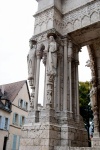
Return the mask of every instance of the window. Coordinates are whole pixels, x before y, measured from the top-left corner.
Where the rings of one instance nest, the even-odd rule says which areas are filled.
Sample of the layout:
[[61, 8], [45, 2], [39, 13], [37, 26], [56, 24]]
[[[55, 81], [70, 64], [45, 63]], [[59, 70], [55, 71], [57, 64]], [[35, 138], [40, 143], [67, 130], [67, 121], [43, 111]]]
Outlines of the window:
[[25, 123], [25, 117], [22, 116], [22, 125], [26, 124]]
[[12, 150], [16, 150], [17, 140], [17, 135], [13, 135], [13, 141], [12, 146]]
[[28, 110], [28, 103], [21, 99], [19, 99], [19, 103], [18, 106], [23, 109], [26, 110]]
[[14, 113], [13, 116], [13, 124], [18, 126], [19, 124], [19, 115], [16, 113]]
[[7, 100], [5, 105], [6, 109], [11, 109], [11, 103], [8, 101]]
[[12, 146], [12, 150], [19, 150], [20, 140], [20, 136], [17, 135], [13, 135]]
[[25, 117], [24, 116], [20, 116], [20, 126], [23, 126], [25, 123]]
[[0, 129], [7, 130], [9, 130], [9, 118], [6, 118], [2, 116], [0, 116]]
[[15, 114], [15, 124], [18, 124], [18, 114]]
[[28, 110], [28, 103], [24, 101], [24, 109], [27, 110]]
[[8, 118], [5, 118], [4, 130], [5, 128], [7, 131], [8, 125]]
[[28, 103], [26, 101], [26, 110], [28, 110]]

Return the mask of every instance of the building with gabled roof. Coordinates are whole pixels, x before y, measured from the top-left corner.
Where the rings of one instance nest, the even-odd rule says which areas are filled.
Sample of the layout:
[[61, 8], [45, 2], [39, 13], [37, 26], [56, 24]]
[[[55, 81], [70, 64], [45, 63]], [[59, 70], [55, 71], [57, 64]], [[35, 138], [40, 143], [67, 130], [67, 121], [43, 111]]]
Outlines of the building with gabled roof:
[[26, 118], [28, 114], [29, 102], [30, 97], [29, 92], [27, 81], [28, 80], [24, 80], [22, 81], [16, 82], [8, 84], [2, 85], [0, 87], [0, 135], [3, 135], [1, 136], [0, 137], [0, 150], [18, 150], [19, 148], [20, 139], [21, 133], [21, 128], [22, 126], [25, 122], [25, 118]]

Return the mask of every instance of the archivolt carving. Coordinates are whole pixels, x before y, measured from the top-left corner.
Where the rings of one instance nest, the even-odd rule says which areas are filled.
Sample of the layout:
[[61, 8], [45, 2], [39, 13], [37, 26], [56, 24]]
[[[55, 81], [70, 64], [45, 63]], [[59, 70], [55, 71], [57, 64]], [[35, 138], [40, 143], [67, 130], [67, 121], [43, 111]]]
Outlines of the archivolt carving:
[[[72, 31], [81, 28], [79, 27], [84, 27], [91, 24], [92, 23], [94, 23], [100, 20], [99, 18], [100, 10], [100, 1], [93, 1], [95, 2], [91, 2], [88, 6], [86, 5], [83, 6], [70, 12], [65, 14], [61, 14], [57, 9], [53, 7], [46, 10], [41, 13], [35, 15], [35, 34], [36, 34], [40, 33], [40, 29], [41, 27], [41, 32], [45, 31], [44, 30], [50, 29], [50, 27], [53, 28], [53, 23], [54, 25], [54, 26], [59, 32], [64, 34], [64, 35]], [[45, 26], [45, 29], [44, 28]]]
[[[91, 2], [88, 6], [86, 5], [85, 5], [81, 7], [66, 14], [64, 14], [63, 19], [64, 24], [66, 24], [70, 23], [74, 26], [73, 27], [71, 31], [73, 31], [73, 29], [75, 30], [79, 28], [77, 25], [75, 29], [75, 20], [79, 20], [80, 23], [78, 23], [82, 25], [80, 26], [83, 27], [91, 24], [92, 23], [96, 22], [100, 20], [98, 16], [99, 13], [100, 15], [100, 1], [93, 1], [95, 2]], [[66, 34], [68, 33], [68, 31], [67, 29], [66, 32], [63, 33]]]
[[94, 11], [90, 16], [91, 23], [93, 23], [99, 20], [99, 16], [98, 12], [96, 12]]
[[74, 28], [74, 30], [80, 28], [81, 27], [81, 23], [80, 20], [76, 19], [73, 24]]
[[81, 21], [83, 23], [81, 24], [82, 26], [83, 27], [90, 24], [90, 18], [88, 16], [84, 16]]

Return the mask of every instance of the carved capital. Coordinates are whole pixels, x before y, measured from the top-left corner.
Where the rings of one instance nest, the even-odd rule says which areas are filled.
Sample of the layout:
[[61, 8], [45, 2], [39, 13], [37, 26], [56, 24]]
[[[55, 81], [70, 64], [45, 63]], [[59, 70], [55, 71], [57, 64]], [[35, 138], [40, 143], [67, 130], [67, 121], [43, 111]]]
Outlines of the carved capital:
[[47, 55], [48, 50], [44, 50], [43, 53], [43, 61], [44, 65], [46, 65]]
[[40, 50], [36, 50], [36, 54], [38, 60], [39, 59], [41, 58], [41, 51]]
[[68, 62], [72, 62], [73, 58], [69, 56], [68, 57]]
[[71, 48], [72, 50], [73, 45], [71, 40], [68, 40], [68, 48]]
[[68, 45], [68, 38], [64, 38], [63, 41], [63, 45], [66, 46]]
[[79, 65], [79, 61], [75, 60], [75, 65], [79, 66], [77, 65]]

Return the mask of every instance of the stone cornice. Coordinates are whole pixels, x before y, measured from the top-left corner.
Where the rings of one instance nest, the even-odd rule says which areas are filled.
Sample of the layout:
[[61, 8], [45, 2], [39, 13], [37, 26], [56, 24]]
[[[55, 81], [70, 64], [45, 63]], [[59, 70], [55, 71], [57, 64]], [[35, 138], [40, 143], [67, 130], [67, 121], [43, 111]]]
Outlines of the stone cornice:
[[56, 6], [52, 5], [48, 7], [46, 7], [46, 8], [36, 12], [33, 16], [33, 17], [37, 17], [39, 15], [48, 11], [52, 9], [57, 11], [62, 17], [63, 15], [61, 11], [60, 13], [60, 11]]

